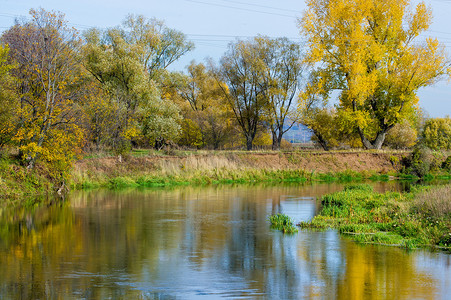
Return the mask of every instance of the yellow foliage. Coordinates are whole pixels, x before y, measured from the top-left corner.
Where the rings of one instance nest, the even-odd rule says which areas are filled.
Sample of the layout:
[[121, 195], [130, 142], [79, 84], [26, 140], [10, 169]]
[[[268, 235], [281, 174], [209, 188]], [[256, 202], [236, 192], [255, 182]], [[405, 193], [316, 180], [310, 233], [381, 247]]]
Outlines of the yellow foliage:
[[414, 43], [415, 38], [428, 29], [432, 19], [432, 12], [423, 2], [412, 8], [409, 0], [382, 1], [348, 0], [325, 1], [321, 0], [307, 0], [308, 8], [300, 22], [300, 26], [308, 39], [309, 49], [307, 60], [317, 66], [310, 84], [305, 91], [304, 100], [321, 95], [327, 99], [332, 90], [341, 90], [340, 101], [340, 108], [345, 110], [349, 117], [355, 118], [354, 123], [366, 139], [372, 141], [407, 117], [415, 106], [417, 101], [416, 94], [419, 88], [432, 84], [444, 76], [449, 76], [448, 61], [444, 46], [435, 39], [430, 38], [422, 45]]
[[181, 123], [181, 126], [182, 132], [178, 142], [182, 145], [187, 146], [194, 147], [198, 147], [202, 146], [203, 142], [202, 137], [202, 133], [199, 126], [193, 120], [189, 119], [183, 119]]
[[267, 132], [260, 131], [258, 132], [257, 132], [256, 136], [253, 142], [253, 145], [256, 146], [271, 146], [272, 144], [272, 138], [271, 133]]

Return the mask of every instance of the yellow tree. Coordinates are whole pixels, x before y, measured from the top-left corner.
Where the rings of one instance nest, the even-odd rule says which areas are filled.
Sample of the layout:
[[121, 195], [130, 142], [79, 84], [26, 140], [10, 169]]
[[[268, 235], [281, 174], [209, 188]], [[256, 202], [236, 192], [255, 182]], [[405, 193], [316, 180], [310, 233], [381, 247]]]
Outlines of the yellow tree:
[[16, 94], [14, 88], [14, 80], [11, 74], [12, 64], [8, 62], [8, 57], [9, 47], [0, 45], [0, 121], [0, 150], [6, 145], [10, 143], [17, 130], [18, 122], [18, 118], [17, 114], [19, 107]]
[[317, 66], [315, 83], [327, 98], [333, 90], [341, 90], [339, 109], [353, 120], [353, 125], [357, 131], [364, 147], [378, 149], [382, 146], [387, 132], [408, 115], [417, 103], [417, 92], [419, 88], [433, 84], [443, 76], [448, 76], [450, 72], [444, 48], [436, 39], [428, 38], [422, 43], [416, 41], [419, 35], [428, 29], [432, 18], [431, 10], [421, 2], [413, 9], [408, 0], [380, 1], [370, 0], [307, 0], [308, 8], [299, 23], [309, 42], [308, 61]]
[[448, 116], [444, 118], [435, 118], [427, 120], [424, 126], [423, 133], [423, 140], [426, 146], [432, 149], [437, 150], [451, 150], [451, 120]]
[[56, 177], [64, 177], [76, 150], [80, 148], [82, 137], [80, 129], [74, 122], [74, 100], [70, 87], [78, 75], [78, 48], [80, 41], [76, 30], [69, 28], [62, 13], [48, 12], [42, 9], [36, 10], [30, 10], [31, 21], [13, 26], [2, 35], [2, 42], [10, 47], [9, 59], [17, 65], [12, 72], [17, 81], [20, 97], [19, 102], [20, 108], [17, 112], [18, 120], [20, 127], [14, 137], [18, 144], [28, 167], [32, 168], [38, 158], [50, 163]]
[[[196, 146], [211, 146], [216, 149], [223, 145], [232, 131], [233, 125], [231, 121], [233, 117], [233, 113], [226, 101], [223, 94], [222, 89], [226, 89], [225, 84], [216, 80], [211, 70], [208, 70], [204, 64], [200, 63], [198, 64], [193, 61], [187, 68], [187, 74], [184, 78], [183, 82], [177, 87], [177, 93], [187, 104], [184, 113], [185, 117], [192, 120], [193, 122], [186, 121], [183, 127], [184, 130], [189, 128], [193, 137], [193, 130], [197, 129], [201, 135], [201, 141], [196, 140]], [[197, 126], [190, 124], [196, 122]]]

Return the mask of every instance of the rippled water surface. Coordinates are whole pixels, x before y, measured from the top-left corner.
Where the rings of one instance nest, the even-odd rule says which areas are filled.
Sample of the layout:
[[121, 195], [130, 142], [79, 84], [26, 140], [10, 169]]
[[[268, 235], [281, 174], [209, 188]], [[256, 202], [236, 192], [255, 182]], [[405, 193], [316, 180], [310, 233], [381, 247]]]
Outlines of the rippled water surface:
[[[0, 217], [0, 299], [179, 299], [250, 298], [287, 299], [311, 298], [326, 299], [445, 299], [451, 295], [451, 255], [442, 252], [420, 251], [407, 251], [392, 247], [359, 245], [339, 235], [334, 231], [318, 232], [302, 231], [292, 237], [270, 229], [266, 216], [279, 212], [287, 214], [297, 222], [310, 219], [320, 209], [316, 197], [343, 188], [338, 185], [241, 186], [186, 187], [174, 189], [79, 192], [72, 195], [70, 200], [61, 205], [27, 211], [2, 211]], [[399, 189], [395, 184], [377, 184], [377, 190]]]

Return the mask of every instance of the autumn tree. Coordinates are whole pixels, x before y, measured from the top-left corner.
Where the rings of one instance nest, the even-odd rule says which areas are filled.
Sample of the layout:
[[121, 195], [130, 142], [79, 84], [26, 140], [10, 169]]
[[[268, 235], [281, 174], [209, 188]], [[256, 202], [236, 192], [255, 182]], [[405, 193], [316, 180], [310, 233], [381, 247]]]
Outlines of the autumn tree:
[[23, 23], [18, 23], [3, 33], [1, 38], [3, 43], [8, 45], [10, 49], [9, 56], [10, 61], [15, 63], [16, 67], [11, 71], [17, 82], [20, 108], [17, 112], [20, 126], [15, 137], [28, 167], [32, 168], [38, 158], [51, 163], [57, 177], [66, 174], [75, 153], [80, 147], [83, 136], [79, 127], [74, 121], [74, 105], [75, 99], [71, 98], [70, 86], [77, 76], [78, 69], [78, 52], [80, 41], [76, 30], [69, 27], [62, 13], [48, 12], [42, 9], [35, 10], [30, 10], [31, 21]]
[[10, 144], [19, 126], [18, 119], [19, 103], [17, 95], [14, 88], [14, 79], [11, 75], [11, 70], [14, 66], [8, 62], [8, 57], [9, 47], [0, 45], [0, 117], [0, 149], [9, 144]]
[[85, 150], [90, 149], [94, 149], [99, 150], [106, 146], [113, 146], [114, 142], [112, 138], [118, 131], [117, 127], [119, 123], [117, 118], [117, 114], [120, 110], [117, 102], [113, 101], [106, 91], [102, 87], [100, 83], [87, 74], [83, 74], [74, 89], [78, 90], [78, 97], [81, 103], [80, 108], [81, 108], [79, 124], [83, 127], [86, 134], [86, 141]]
[[300, 45], [285, 38], [278, 38], [274, 39], [260, 36], [255, 38], [259, 55], [258, 70], [263, 81], [263, 94], [266, 99], [266, 107], [265, 116], [271, 130], [273, 140], [272, 145], [273, 150], [279, 150], [283, 136], [295, 123], [299, 118], [299, 112], [297, 109], [297, 94], [300, 87], [303, 73], [307, 68], [306, 64], [302, 61], [302, 53]]
[[136, 45], [128, 44], [121, 33], [118, 29], [110, 29], [103, 33], [93, 29], [85, 33], [86, 43], [83, 50], [85, 59], [84, 62], [86, 68], [99, 83], [115, 108], [114, 117], [110, 126], [112, 129], [108, 144], [119, 153], [123, 152], [130, 148], [130, 141], [137, 136], [139, 130], [136, 115], [138, 108], [147, 104], [155, 98], [158, 92], [153, 82], [148, 80], [146, 72], [139, 60], [140, 52], [141, 49]]
[[[121, 27], [108, 29], [102, 32], [96, 29], [91, 29], [85, 34], [86, 42], [84, 49], [85, 64], [86, 68], [101, 85], [114, 103], [116, 108], [114, 129], [110, 144], [119, 152], [126, 151], [130, 146], [130, 142], [135, 139], [141, 134], [149, 138], [155, 138], [155, 143], [159, 144], [163, 140], [178, 133], [179, 125], [170, 123], [180, 117], [171, 115], [179, 113], [173, 104], [160, 96], [159, 78], [166, 67], [192, 48], [192, 44], [187, 42], [183, 34], [174, 30], [165, 27], [163, 23], [154, 19], [149, 20], [142, 16], [129, 15]], [[171, 134], [167, 130], [175, 130]], [[149, 129], [154, 130], [151, 135]]]
[[451, 150], [451, 120], [448, 116], [444, 118], [432, 118], [426, 121], [422, 134], [423, 140], [426, 146], [431, 149], [436, 150]]
[[137, 15], [129, 14], [124, 21], [121, 32], [125, 40], [128, 44], [138, 46], [139, 50], [139, 61], [149, 75], [149, 79], [153, 79], [158, 81], [158, 75], [170, 65], [188, 52], [194, 48], [194, 44], [186, 39], [186, 36], [181, 32], [167, 27], [163, 21], [153, 18], [149, 19], [141, 15]]
[[[204, 64], [200, 63], [198, 64], [193, 61], [187, 68], [187, 74], [182, 78], [184, 79], [177, 88], [177, 93], [185, 102], [184, 117], [192, 121], [185, 121], [183, 126], [186, 136], [184, 139], [185, 145], [188, 140], [195, 141], [195, 147], [208, 146], [217, 149], [226, 142], [228, 136], [232, 132], [234, 127], [232, 122], [233, 114], [225, 99], [222, 89], [226, 89], [225, 84], [216, 80], [211, 70], [208, 70]], [[196, 130], [201, 135], [199, 140]]]
[[423, 3], [419, 3], [413, 10], [407, 0], [386, 1], [346, 0], [333, 1], [307, 0], [308, 8], [299, 23], [309, 42], [308, 60], [317, 67], [315, 84], [318, 90], [323, 90], [325, 98], [329, 98], [333, 90], [339, 90], [339, 109], [351, 118], [365, 148], [380, 149], [388, 131], [405, 118], [417, 102], [416, 94], [419, 88], [431, 85], [441, 78], [449, 74], [447, 59], [444, 48], [436, 39], [428, 38], [422, 43], [417, 42], [418, 36], [426, 31], [431, 23], [432, 15], [431, 10]]

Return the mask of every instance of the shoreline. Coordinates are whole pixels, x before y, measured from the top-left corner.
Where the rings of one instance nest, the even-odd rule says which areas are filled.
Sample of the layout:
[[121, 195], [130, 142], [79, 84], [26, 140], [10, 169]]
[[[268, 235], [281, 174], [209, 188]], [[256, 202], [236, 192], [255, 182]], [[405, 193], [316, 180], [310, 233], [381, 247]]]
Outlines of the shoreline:
[[[171, 151], [167, 153], [145, 149], [134, 151], [122, 157], [94, 154], [76, 162], [72, 169], [69, 183], [65, 184], [66, 190], [101, 188], [148, 187], [166, 187], [170, 186], [269, 182], [360, 182], [366, 180], [382, 181], [397, 180], [413, 180], [418, 177], [401, 174], [400, 160], [411, 153], [404, 151], [333, 151], [329, 152], [317, 151], [190, 151]], [[34, 201], [33, 198], [50, 198], [62, 187], [61, 183], [52, 181], [44, 168], [37, 168], [31, 172], [12, 158], [2, 157], [0, 161], [0, 190], [5, 191], [0, 197], [0, 207], [11, 205], [27, 205], [45, 200]], [[450, 174], [437, 174], [436, 178], [451, 179]]]
[[430, 247], [443, 250], [451, 250], [451, 203], [448, 198], [451, 191], [451, 183], [440, 186], [416, 186], [408, 193], [390, 192], [380, 193], [374, 192], [372, 187], [366, 184], [346, 186], [342, 191], [324, 195], [321, 200], [322, 210], [310, 221], [297, 224], [300, 228], [307, 230], [322, 230], [333, 229], [359, 243], [392, 246], [410, 249], [425, 248]]

